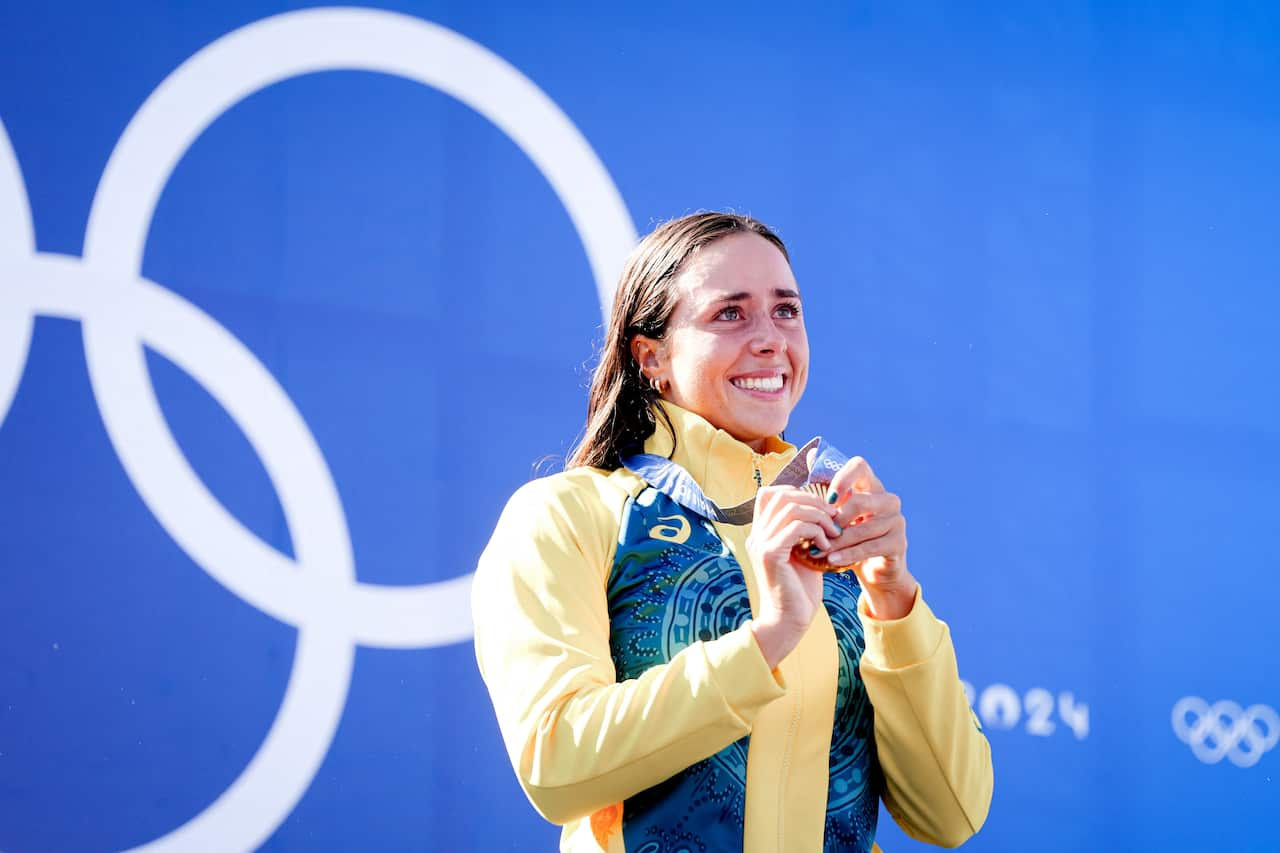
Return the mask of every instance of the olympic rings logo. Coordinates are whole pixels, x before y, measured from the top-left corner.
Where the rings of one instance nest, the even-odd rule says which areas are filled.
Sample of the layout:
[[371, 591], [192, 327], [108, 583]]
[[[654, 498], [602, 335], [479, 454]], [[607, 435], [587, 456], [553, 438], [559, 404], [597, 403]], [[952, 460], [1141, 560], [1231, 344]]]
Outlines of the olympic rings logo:
[[[391, 74], [439, 89], [478, 111], [510, 136], [548, 179], [581, 236], [606, 319], [615, 280], [637, 236], [624, 204], [606, 170], [581, 134], [548, 96], [503, 59], [457, 33], [416, 18], [377, 10], [332, 8], [293, 12], [257, 21], [204, 47], [165, 79], [131, 119], [108, 161], [92, 204], [82, 258], [37, 252], [29, 200], [9, 138], [0, 123], [0, 345], [0, 424], [6, 417], [25, 367], [35, 317], [43, 315], [80, 321], [90, 381], [112, 446], [142, 499], [170, 536], [201, 568], [245, 601], [298, 629], [298, 649], [280, 710], [261, 746], [243, 772], [217, 800], [188, 822], [137, 850], [254, 849], [287, 817], [310, 784], [332, 741], [346, 700], [356, 645], [408, 649], [452, 644], [470, 637], [470, 574], [410, 588], [359, 583], [342, 506], [322, 453], [301, 415], [273, 376], [235, 336], [187, 301], [139, 274], [155, 205], [177, 163], [207, 126], [242, 99], [272, 84], [303, 74], [333, 70], [362, 70]], [[184, 458], [163, 417], [145, 365], [143, 344], [177, 365], [208, 390], [250, 440], [279, 496], [297, 558], [290, 559], [257, 538], [217, 501]]]
[[1280, 741], [1280, 718], [1275, 710], [1264, 704], [1255, 704], [1246, 709], [1233, 701], [1223, 700], [1210, 704], [1197, 696], [1189, 696], [1177, 701], [1172, 712], [1172, 724], [1175, 735], [1183, 742], [1189, 744], [1195, 757], [1207, 764], [1217, 764], [1225, 757], [1237, 766], [1243, 768], [1253, 766]]

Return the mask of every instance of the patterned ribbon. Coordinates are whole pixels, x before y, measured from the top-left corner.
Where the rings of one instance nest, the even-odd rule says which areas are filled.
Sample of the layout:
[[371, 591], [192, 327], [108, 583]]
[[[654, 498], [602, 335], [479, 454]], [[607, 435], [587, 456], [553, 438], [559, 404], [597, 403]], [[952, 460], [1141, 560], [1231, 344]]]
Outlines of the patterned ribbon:
[[[744, 525], [751, 522], [754, 510], [754, 497], [733, 507], [722, 508], [707, 496], [692, 476], [681, 466], [669, 459], [655, 454], [642, 453], [621, 458], [622, 465], [683, 507], [705, 518], [734, 525]], [[769, 485], [785, 485], [799, 487], [815, 483], [828, 484], [849, 458], [822, 438], [816, 436], [800, 448], [796, 455]], [[816, 451], [812, 467], [807, 462], [810, 450]]]

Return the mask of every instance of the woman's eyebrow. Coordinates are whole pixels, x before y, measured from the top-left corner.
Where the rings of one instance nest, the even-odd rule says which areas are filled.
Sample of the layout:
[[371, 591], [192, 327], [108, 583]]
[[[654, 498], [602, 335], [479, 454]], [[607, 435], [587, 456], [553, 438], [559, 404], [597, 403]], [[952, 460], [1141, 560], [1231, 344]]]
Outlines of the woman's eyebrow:
[[[748, 301], [752, 299], [752, 294], [745, 291], [741, 291], [715, 298], [711, 300], [713, 304], [727, 302]], [[799, 292], [793, 289], [781, 288], [777, 288], [773, 290], [773, 295], [778, 298], [787, 298], [796, 299], [800, 298]]]

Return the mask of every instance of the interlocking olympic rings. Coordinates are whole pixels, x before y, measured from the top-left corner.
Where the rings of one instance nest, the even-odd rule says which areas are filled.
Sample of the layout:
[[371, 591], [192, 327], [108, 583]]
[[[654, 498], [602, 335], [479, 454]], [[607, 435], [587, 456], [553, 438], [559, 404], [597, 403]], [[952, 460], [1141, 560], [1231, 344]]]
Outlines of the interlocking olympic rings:
[[[416, 649], [453, 643], [470, 637], [469, 605], [470, 575], [414, 587], [388, 587], [358, 582], [344, 514], [332, 477], [309, 429], [279, 383], [238, 339], [197, 308], [139, 273], [155, 205], [174, 167], [204, 129], [243, 98], [271, 84], [302, 74], [331, 70], [367, 70], [403, 77], [443, 91], [472, 107], [508, 134], [549, 180], [582, 238], [606, 319], [615, 280], [637, 236], [621, 197], [588, 143], [548, 96], [501, 58], [452, 31], [412, 17], [368, 9], [311, 9], [263, 19], [219, 39], [192, 56], [159, 85], [127, 126], [103, 173], [89, 217], [83, 258], [37, 252], [31, 213], [19, 167], [4, 127], [0, 124], [0, 301], [0, 424], [4, 420], [24, 371], [35, 316], [46, 315], [81, 321], [90, 381], [112, 445], [147, 507], [189, 556], [220, 583], [259, 609], [298, 628], [298, 649], [281, 708], [262, 745], [238, 779], [200, 815], [139, 850], [254, 849], [293, 811], [328, 750], [346, 700], [356, 645]], [[225, 408], [259, 455], [281, 503], [297, 558], [290, 559], [258, 539], [218, 502], [187, 463], [163, 417], [144, 362], [144, 344], [192, 376]]]
[[1280, 719], [1275, 710], [1264, 704], [1255, 704], [1246, 709], [1231, 700], [1218, 701], [1211, 705], [1200, 697], [1188, 696], [1176, 703], [1172, 712], [1172, 724], [1174, 732], [1179, 739], [1190, 746], [1194, 755], [1205, 764], [1216, 764], [1226, 757], [1239, 768], [1251, 767], [1280, 740]]

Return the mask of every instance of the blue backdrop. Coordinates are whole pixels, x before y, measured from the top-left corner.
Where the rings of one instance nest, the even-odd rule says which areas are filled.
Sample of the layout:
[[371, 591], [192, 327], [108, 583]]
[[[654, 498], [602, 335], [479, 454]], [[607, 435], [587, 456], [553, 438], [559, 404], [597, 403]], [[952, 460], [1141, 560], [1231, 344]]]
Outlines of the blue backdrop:
[[[292, 3], [8, 3], [0, 16], [0, 850], [15, 851], [154, 849], [553, 850], [557, 833], [525, 803], [508, 765], [468, 641], [467, 578], [505, 499], [546, 455], [564, 457], [580, 427], [602, 300], [632, 240], [661, 219], [703, 208], [736, 208], [775, 225], [789, 244], [807, 305], [813, 378], [788, 435], [823, 434], [867, 458], [905, 502], [913, 568], [953, 632], [963, 673], [993, 745], [997, 789], [987, 825], [969, 847], [978, 851], [1280, 850], [1277, 484], [1280, 480], [1277, 200], [1280, 195], [1280, 17], [1273, 3], [1115, 1], [1071, 4], [819, 3], [782, 15], [777, 5], [594, 4], [386, 3], [374, 10], [297, 13]], [[888, 852], [919, 850], [883, 817], [880, 841]]]

